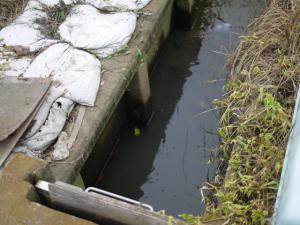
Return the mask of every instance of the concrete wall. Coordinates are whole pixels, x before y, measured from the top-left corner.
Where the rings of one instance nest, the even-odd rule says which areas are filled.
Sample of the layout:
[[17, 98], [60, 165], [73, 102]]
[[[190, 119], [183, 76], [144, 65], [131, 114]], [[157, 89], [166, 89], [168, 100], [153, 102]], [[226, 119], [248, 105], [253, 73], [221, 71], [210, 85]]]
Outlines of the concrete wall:
[[[142, 41], [143, 47], [143, 53], [145, 56], [147, 62], [142, 65], [138, 62], [138, 70], [133, 79], [129, 85], [121, 100], [100, 136], [93, 150], [85, 164], [81, 172], [84, 181], [86, 185], [91, 185], [98, 179], [102, 169], [114, 145], [118, 135], [124, 124], [127, 118], [139, 120], [145, 122], [150, 115], [148, 115], [152, 109], [147, 108], [150, 107], [150, 97], [151, 93], [150, 89], [148, 72], [158, 53], [160, 47], [168, 37], [171, 30], [172, 22], [172, 18], [174, 5], [170, 3], [165, 5], [165, 8], [160, 16], [149, 37], [149, 42]], [[141, 32], [140, 35], [147, 33], [150, 34], [149, 27], [145, 21], [138, 25]], [[140, 37], [140, 41], [144, 39], [144, 37]], [[159, 6], [156, 3], [154, 7]]]
[[184, 28], [189, 28], [192, 24], [192, 15], [193, 7], [195, 3], [195, 0], [176, 0], [175, 2], [176, 12], [175, 21], [177, 26]]

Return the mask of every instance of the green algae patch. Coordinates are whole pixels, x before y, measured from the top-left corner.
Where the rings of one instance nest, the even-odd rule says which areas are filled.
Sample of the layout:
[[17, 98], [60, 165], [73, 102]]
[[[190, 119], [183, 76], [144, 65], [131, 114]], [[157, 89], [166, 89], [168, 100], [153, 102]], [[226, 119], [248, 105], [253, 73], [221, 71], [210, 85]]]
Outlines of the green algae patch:
[[226, 93], [223, 98], [215, 101], [216, 105], [222, 110], [219, 133], [222, 139], [220, 147], [221, 155], [221, 168], [226, 167], [227, 173], [220, 172], [215, 178], [215, 182], [206, 184], [201, 190], [209, 192], [206, 199], [206, 212], [202, 217], [184, 216], [189, 222], [197, 224], [219, 220], [219, 224], [250, 224], [261, 225], [270, 223], [273, 212], [286, 148], [291, 127], [292, 117], [297, 92], [300, 81], [300, 10], [290, 1], [273, 0], [264, 14], [253, 22], [250, 27], [250, 35], [242, 36], [240, 44], [231, 58], [229, 64], [230, 75], [226, 88]]

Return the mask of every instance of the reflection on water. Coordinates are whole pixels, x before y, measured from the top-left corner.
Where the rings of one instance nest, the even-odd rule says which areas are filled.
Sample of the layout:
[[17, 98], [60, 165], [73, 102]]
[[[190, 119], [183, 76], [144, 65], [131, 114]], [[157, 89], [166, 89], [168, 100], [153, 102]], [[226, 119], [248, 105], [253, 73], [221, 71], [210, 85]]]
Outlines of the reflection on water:
[[[219, 142], [219, 138], [217, 134], [219, 116], [217, 111], [208, 111], [213, 108], [211, 100], [222, 97], [222, 88], [226, 81], [226, 71], [223, 70], [227, 57], [219, 52], [231, 52], [238, 42], [238, 34], [244, 34], [248, 24], [254, 16], [259, 15], [264, 6], [264, 0], [222, 0], [217, 1], [201, 1], [197, 8], [197, 17], [191, 31], [174, 30], [165, 46], [156, 66], [153, 71], [151, 82], [155, 115], [150, 127], [141, 128], [142, 134], [138, 138], [134, 134], [134, 125], [130, 124], [123, 131], [113, 159], [105, 172], [105, 177], [98, 187], [153, 205], [156, 210], [164, 209], [169, 213], [176, 215], [183, 213], [191, 213], [198, 214], [202, 212], [204, 208], [200, 198], [199, 185], [212, 178], [216, 166], [208, 164], [212, 150], [217, 149]], [[206, 111], [210, 112], [200, 114]]]

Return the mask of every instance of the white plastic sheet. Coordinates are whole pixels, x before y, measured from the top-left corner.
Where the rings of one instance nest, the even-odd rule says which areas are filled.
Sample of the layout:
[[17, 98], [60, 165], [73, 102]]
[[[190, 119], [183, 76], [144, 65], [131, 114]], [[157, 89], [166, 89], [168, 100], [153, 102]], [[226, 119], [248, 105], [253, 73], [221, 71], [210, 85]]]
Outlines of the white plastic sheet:
[[59, 33], [63, 40], [72, 43], [72, 45], [78, 48], [88, 49], [101, 57], [106, 57], [120, 50], [130, 39], [135, 29], [137, 18], [135, 14], [131, 12], [124, 12], [107, 14], [101, 13], [94, 7], [87, 5], [80, 5], [75, 7], [74, 7], [64, 23], [63, 22], [59, 28]]
[[139, 10], [145, 7], [151, 0], [85, 0], [85, 2], [90, 4], [94, 6], [99, 9], [107, 11], [122, 11], [135, 10]]

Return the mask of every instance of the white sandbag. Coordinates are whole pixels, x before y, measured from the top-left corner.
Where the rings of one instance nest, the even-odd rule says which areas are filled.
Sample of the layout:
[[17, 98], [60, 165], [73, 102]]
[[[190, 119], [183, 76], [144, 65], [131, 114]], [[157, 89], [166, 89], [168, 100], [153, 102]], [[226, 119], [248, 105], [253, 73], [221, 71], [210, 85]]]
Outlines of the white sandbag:
[[32, 59], [27, 57], [21, 58], [1, 58], [1, 55], [0, 58], [0, 77], [5, 76], [19, 76], [23, 74], [26, 71], [30, 64], [32, 60]]
[[30, 57], [24, 56], [28, 52], [24, 49], [19, 47], [13, 48], [6, 48], [0, 47], [0, 77], [9, 76], [19, 76], [23, 74], [26, 71], [32, 60], [32, 58]]
[[45, 122], [49, 114], [49, 112], [53, 104], [57, 99], [63, 95], [64, 91], [62, 88], [57, 88], [53, 86], [52, 86], [49, 91], [49, 92], [46, 97], [45, 100], [41, 106], [33, 121], [32, 122], [32, 126], [26, 131], [25, 138], [27, 138], [31, 137], [35, 134], [37, 133], [37, 132], [42, 126]]
[[88, 5], [80, 5], [73, 8], [70, 14], [65, 21], [59, 26], [59, 34], [64, 41], [72, 43], [72, 45], [78, 48], [87, 49], [98, 55], [100, 57], [106, 57], [120, 50], [124, 45], [128, 43], [135, 29], [137, 17], [133, 12], [124, 12], [108, 14], [101, 13], [95, 7]]
[[143, 8], [148, 5], [151, 1], [152, 0], [132, 0], [136, 3], [137, 7], [136, 9], [138, 9], [138, 10]]
[[41, 156], [46, 149], [55, 141], [61, 132], [67, 119], [68, 115], [74, 106], [74, 102], [68, 99], [64, 98], [59, 98], [52, 106], [48, 117], [46, 122], [35, 135], [30, 138], [23, 140], [22, 143], [24, 145], [33, 152], [37, 155]]
[[14, 46], [20, 46], [28, 48], [32, 52], [48, 46], [52, 44], [57, 42], [57, 40], [48, 39], [42, 36], [39, 29], [39, 25], [35, 23], [36, 20], [47, 16], [47, 14], [41, 10], [41, 6], [39, 2], [34, 0], [29, 1], [22, 14], [15, 19], [12, 23], [2, 29], [0, 32], [1, 45]]
[[6, 76], [19, 76], [23, 74], [26, 71], [30, 64], [32, 60], [31, 58], [25, 57], [24, 58], [14, 59], [10, 59], [7, 61], [8, 65], [8, 67], [6, 71], [4, 71], [3, 75]]
[[37, 157], [34, 152], [30, 151], [27, 147], [28, 146], [21, 145], [19, 144], [15, 146], [13, 150], [14, 153], [23, 153], [29, 156], [30, 157]]
[[61, 134], [59, 136], [58, 140], [54, 146], [54, 150], [51, 153], [51, 159], [54, 161], [58, 161], [63, 160], [69, 157], [69, 153], [68, 142], [69, 138], [66, 132], [61, 132]]
[[85, 2], [94, 6], [99, 9], [107, 11], [122, 11], [135, 10], [139, 10], [145, 7], [151, 0], [121, 0], [123, 1], [117, 0], [86, 0], [83, 2]]
[[[0, 43], [10, 46], [18, 46], [16, 45], [22, 46], [27, 48], [32, 52], [36, 51], [42, 48], [44, 48], [52, 44], [58, 42], [55, 40], [44, 39], [41, 35], [39, 30], [37, 29], [32, 28], [32, 26], [27, 24], [12, 24], [0, 30], [0, 38], [4, 41]], [[21, 34], [23, 35], [18, 35]]]
[[98, 59], [94, 56], [84, 51], [76, 49], [67, 44], [55, 44], [40, 54], [32, 63], [24, 74], [23, 77], [52, 77], [55, 86], [64, 90], [63, 98], [64, 97], [82, 105], [93, 106], [97, 95], [100, 82], [101, 65]]

